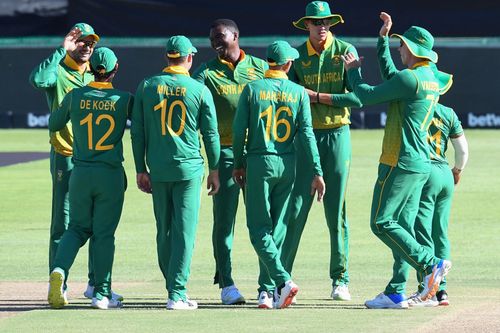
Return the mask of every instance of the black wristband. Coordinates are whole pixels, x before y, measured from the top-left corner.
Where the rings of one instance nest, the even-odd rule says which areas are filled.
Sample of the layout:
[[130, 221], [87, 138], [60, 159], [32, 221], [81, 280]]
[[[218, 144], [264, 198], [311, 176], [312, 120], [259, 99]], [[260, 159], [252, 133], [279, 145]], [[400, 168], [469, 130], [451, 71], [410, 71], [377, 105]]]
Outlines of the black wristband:
[[316, 97], [317, 103], [320, 103], [320, 100], [319, 93], [318, 91]]

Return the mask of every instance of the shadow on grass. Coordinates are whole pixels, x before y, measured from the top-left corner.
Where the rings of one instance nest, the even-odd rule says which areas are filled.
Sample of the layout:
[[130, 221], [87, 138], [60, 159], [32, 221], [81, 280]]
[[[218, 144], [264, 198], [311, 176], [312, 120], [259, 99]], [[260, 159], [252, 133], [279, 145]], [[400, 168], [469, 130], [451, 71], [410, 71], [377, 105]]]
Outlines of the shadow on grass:
[[[47, 302], [39, 299], [33, 300], [0, 300], [0, 312], [7, 316], [19, 314], [23, 312], [35, 310], [46, 310], [50, 308]], [[360, 309], [366, 309], [363, 304], [342, 302], [343, 303], [326, 300], [314, 300], [310, 299], [303, 303], [293, 305], [288, 309], [306, 309], [310, 310], [315, 309], [319, 310], [326, 309], [334, 309], [338, 310], [343, 309], [351, 310]], [[123, 303], [123, 310], [161, 310], [166, 309], [166, 300], [163, 298], [132, 298], [128, 297]], [[219, 309], [224, 310], [263, 310], [258, 308], [258, 303], [253, 301], [240, 305], [224, 305], [217, 301], [213, 300], [202, 300], [198, 300], [199, 310], [215, 310]], [[78, 299], [70, 300], [70, 304], [66, 305], [63, 309], [72, 310], [86, 310], [90, 309], [90, 300]]]

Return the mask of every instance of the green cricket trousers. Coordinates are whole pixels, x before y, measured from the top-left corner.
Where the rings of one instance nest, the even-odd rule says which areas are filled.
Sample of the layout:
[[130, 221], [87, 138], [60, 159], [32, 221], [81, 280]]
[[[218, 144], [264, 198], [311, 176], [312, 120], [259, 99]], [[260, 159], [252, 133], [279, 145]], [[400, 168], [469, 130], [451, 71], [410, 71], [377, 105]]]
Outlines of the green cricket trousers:
[[115, 246], [115, 240], [114, 235], [120, 219], [124, 200], [125, 180], [123, 167], [114, 168], [103, 166], [98, 167], [74, 166], [69, 184], [70, 223], [67, 231], [65, 231], [58, 248], [53, 268], [60, 267], [65, 271], [65, 278], [67, 279], [69, 271], [80, 248], [92, 237], [93, 241], [93, 258], [95, 280], [94, 289], [94, 297], [101, 299], [105, 297], [111, 298], [111, 280]]
[[392, 279], [386, 287], [385, 294], [395, 293], [404, 294], [410, 265], [423, 274], [429, 274], [432, 270], [432, 266], [438, 263], [438, 259], [415, 239], [414, 227], [415, 219], [418, 209], [422, 188], [429, 177], [429, 173], [420, 173], [412, 172], [396, 167], [380, 164], [378, 171], [378, 177], [374, 189], [371, 211], [371, 219], [370, 224], [372, 232], [391, 249], [394, 259]]
[[283, 266], [281, 260], [281, 249], [286, 233], [286, 228], [288, 204], [295, 177], [295, 157], [292, 153], [284, 155], [251, 155], [247, 156], [246, 181], [246, 194], [245, 198], [247, 222], [251, 242], [258, 256], [260, 270], [258, 291], [271, 291], [290, 279], [290, 275]]
[[[323, 204], [326, 221], [329, 230], [330, 242], [330, 261], [329, 272], [333, 286], [349, 283], [348, 267], [349, 247], [349, 231], [345, 199], [351, 159], [351, 143], [349, 126], [345, 125], [334, 129], [314, 130], [317, 143], [326, 190], [323, 200]], [[282, 260], [286, 270], [291, 273], [302, 233], [314, 198], [311, 194], [311, 182], [314, 175], [312, 162], [307, 163], [307, 158], [300, 140], [296, 140], [296, 177], [290, 203], [291, 210], [287, 228], [287, 232], [282, 251]]]
[[156, 236], [158, 260], [160, 268], [166, 281], [166, 288], [168, 292], [168, 298], [174, 301], [186, 300], [186, 286], [190, 273], [190, 266], [194, 248], [200, 202], [202, 177], [198, 177], [188, 180], [165, 182], [152, 182], [152, 191], [154, 211], [156, 220], [157, 232]]

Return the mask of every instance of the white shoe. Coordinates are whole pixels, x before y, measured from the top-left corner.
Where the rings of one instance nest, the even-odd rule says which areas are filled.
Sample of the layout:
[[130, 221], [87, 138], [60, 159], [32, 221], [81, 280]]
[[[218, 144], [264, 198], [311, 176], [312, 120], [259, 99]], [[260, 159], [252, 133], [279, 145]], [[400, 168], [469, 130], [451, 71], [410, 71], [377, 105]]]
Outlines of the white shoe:
[[64, 307], [64, 305], [68, 304], [67, 300], [66, 293], [63, 289], [65, 276], [64, 271], [60, 268], [55, 268], [51, 273], [49, 279], [48, 302], [51, 308], [58, 309]]
[[439, 302], [438, 302], [436, 297], [435, 296], [425, 301], [423, 301], [420, 297], [418, 293], [415, 293], [407, 300], [409, 307], [435, 307], [439, 305]]
[[291, 280], [287, 280], [289, 281], [286, 281], [283, 288], [282, 287], [280, 292], [278, 292], [278, 288], [275, 289], [274, 296], [275, 300], [274, 304], [274, 308], [281, 309], [283, 309], [291, 305], [292, 301], [294, 297], [297, 293], [299, 289], [297, 285]]
[[108, 297], [104, 297], [100, 300], [94, 297], [91, 304], [92, 307], [97, 309], [101, 309], [105, 310], [113, 308], [121, 308], [123, 305], [121, 301], [113, 299], [109, 299]]
[[273, 292], [263, 291], [261, 292], [260, 292], [258, 300], [258, 308], [265, 309], [272, 309], [273, 307]]
[[441, 259], [438, 264], [433, 266], [432, 273], [428, 274], [424, 279], [424, 290], [420, 294], [420, 298], [425, 301], [435, 296], [439, 288], [440, 283], [445, 275], [446, 276], [450, 269], [452, 265], [451, 261]]
[[198, 305], [196, 301], [192, 300], [191, 300], [187, 298], [188, 299], [184, 300], [181, 299], [177, 301], [174, 301], [170, 299], [168, 299], [167, 306], [166, 306], [168, 310], [194, 310], [198, 308]]
[[[86, 298], [91, 299], [93, 299], [94, 288], [95, 287], [88, 284], [86, 289], [83, 294]], [[112, 291], [111, 290], [112, 295], [112, 299], [118, 301], [123, 301], [124, 299], [122, 295], [117, 294]]]
[[406, 309], [409, 307], [408, 303], [404, 294], [395, 294], [385, 295], [384, 293], [380, 293], [374, 299], [365, 301], [365, 307], [373, 309]]
[[332, 291], [331, 296], [333, 300], [345, 301], [349, 301], [351, 300], [351, 296], [349, 292], [348, 286], [344, 284], [340, 285], [336, 285], [334, 286]]
[[235, 285], [233, 285], [226, 287], [222, 288], [221, 293], [221, 300], [223, 304], [228, 305], [234, 305], [245, 304], [245, 299]]

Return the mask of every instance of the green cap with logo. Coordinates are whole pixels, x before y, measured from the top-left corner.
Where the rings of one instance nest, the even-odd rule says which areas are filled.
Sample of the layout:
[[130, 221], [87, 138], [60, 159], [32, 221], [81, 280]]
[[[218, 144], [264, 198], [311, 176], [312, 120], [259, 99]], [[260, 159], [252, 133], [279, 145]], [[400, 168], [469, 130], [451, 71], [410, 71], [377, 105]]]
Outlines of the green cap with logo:
[[113, 71], [116, 65], [118, 59], [112, 50], [106, 47], [101, 47], [96, 49], [95, 49], [90, 59], [90, 64], [94, 71], [99, 72], [97, 73], [104, 74]]
[[267, 49], [266, 56], [268, 60], [268, 64], [271, 66], [282, 65], [286, 64], [289, 61], [293, 61], [299, 57], [299, 52], [295, 48], [291, 47], [289, 43], [285, 41], [279, 40], [269, 45]]
[[438, 82], [439, 86], [439, 93], [440, 95], [444, 95], [451, 87], [453, 83], [453, 75], [440, 71], [435, 64], [436, 63], [430, 63], [429, 65], [434, 74], [434, 75]]
[[167, 43], [166, 49], [167, 57], [172, 58], [177, 58], [197, 53], [197, 49], [193, 46], [191, 42], [187, 37], [180, 35], [170, 37]]
[[84, 38], [88, 36], [92, 36], [96, 42], [100, 40], [100, 38], [95, 32], [93, 28], [89, 24], [85, 23], [78, 23], [74, 25], [72, 29], [78, 28], [82, 33], [81, 37], [79, 38]]
[[412, 26], [407, 30], [405, 31], [403, 35], [396, 34], [392, 34], [391, 37], [396, 37], [401, 39], [407, 46], [410, 51], [415, 57], [427, 59], [435, 63], [439, 62], [437, 53], [432, 50], [434, 43], [434, 39], [430, 32], [425, 29], [421, 27], [416, 26]]
[[323, 1], [314, 1], [309, 3], [306, 7], [306, 15], [298, 20], [293, 22], [294, 26], [302, 30], [308, 30], [305, 25], [303, 21], [310, 19], [331, 19], [331, 26], [335, 25], [339, 23], [344, 23], [342, 16], [338, 14], [332, 14], [328, 3]]

